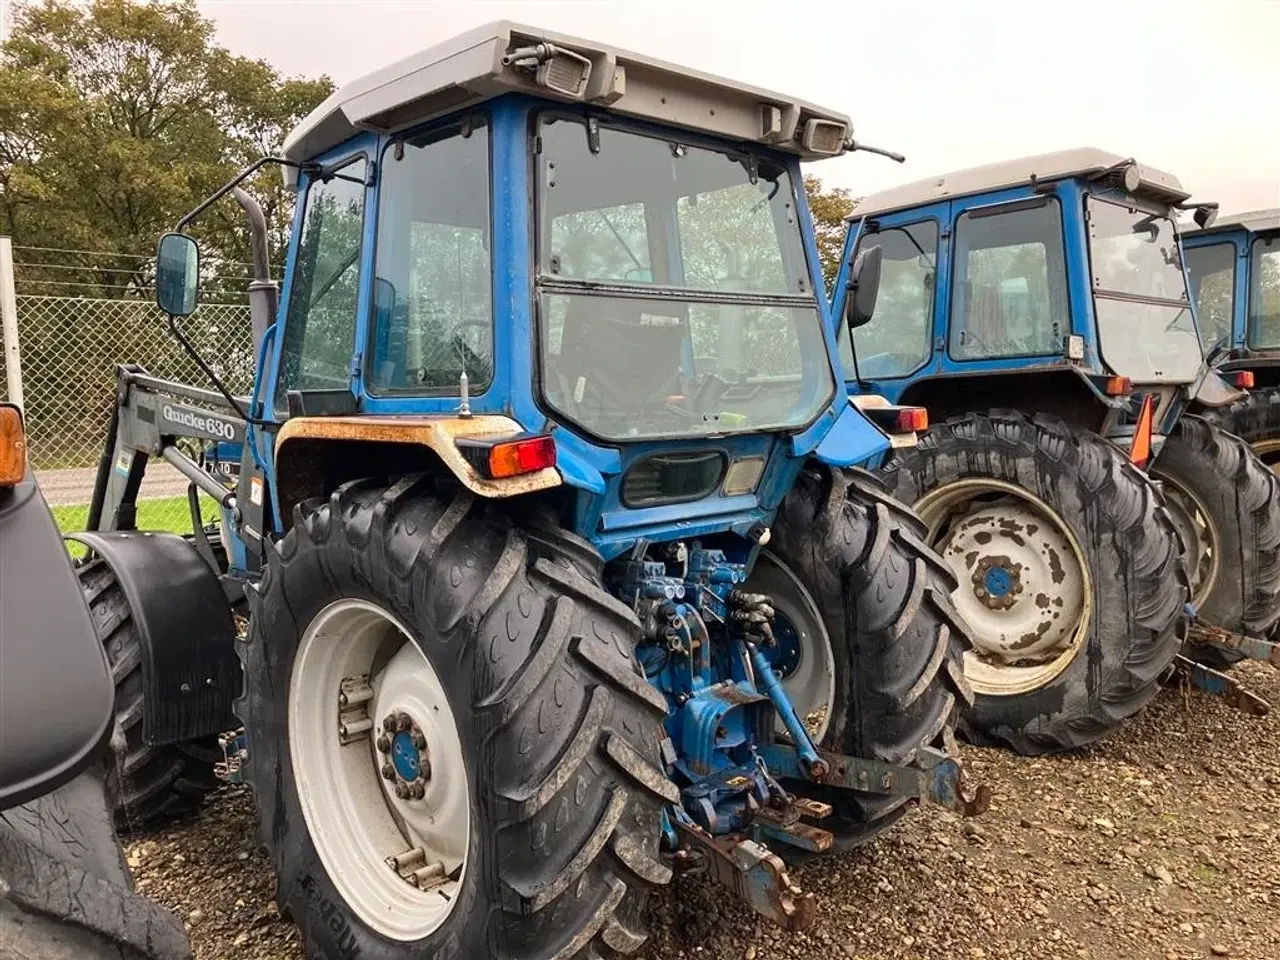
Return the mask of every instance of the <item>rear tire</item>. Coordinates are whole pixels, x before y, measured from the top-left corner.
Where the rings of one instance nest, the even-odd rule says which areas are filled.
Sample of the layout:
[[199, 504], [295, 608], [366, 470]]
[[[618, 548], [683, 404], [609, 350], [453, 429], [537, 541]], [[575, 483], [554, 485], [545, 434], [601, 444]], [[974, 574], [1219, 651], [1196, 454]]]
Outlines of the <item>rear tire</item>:
[[[311, 500], [296, 508], [292, 530], [269, 555], [266, 573], [251, 601], [251, 631], [241, 650], [246, 686], [237, 707], [252, 746], [243, 772], [256, 791], [261, 841], [273, 852], [281, 910], [300, 926], [309, 957], [445, 958], [590, 958], [637, 951], [645, 940], [643, 912], [650, 887], [671, 878], [658, 853], [663, 805], [679, 798], [660, 761], [665, 701], [640, 673], [633, 651], [640, 627], [632, 612], [603, 591], [595, 552], [557, 531], [533, 530], [512, 521], [512, 505], [459, 494], [451, 501], [438, 499], [428, 478], [413, 477], [394, 482], [357, 481], [341, 486], [328, 501]], [[384, 851], [374, 849], [368, 874], [334, 877], [309, 828], [300, 790], [338, 792], [332, 784], [300, 785], [296, 765], [310, 730], [291, 730], [292, 702], [312, 695], [290, 684], [317, 639], [307, 628], [338, 601], [361, 600], [395, 618], [401, 631], [392, 665], [406, 648], [425, 658], [446, 702], [433, 708], [456, 725], [461, 770], [437, 771], [438, 752], [428, 776], [465, 779], [470, 813], [462, 865], [449, 874], [453, 894], [444, 915], [392, 936], [361, 897], [343, 895], [354, 883], [374, 887]], [[392, 670], [374, 660], [368, 676], [381, 691]]]
[[[862, 470], [837, 471], [812, 467], [803, 472], [779, 509], [768, 548], [799, 580], [819, 612], [834, 651], [834, 698], [822, 746], [835, 752], [897, 764], [910, 763], [923, 746], [945, 747], [956, 722], [956, 704], [971, 696], [961, 674], [960, 657], [969, 646], [967, 631], [948, 599], [955, 585], [953, 573], [920, 538], [924, 526], [907, 507], [888, 496], [877, 479]], [[832, 804], [835, 813], [819, 825], [835, 833], [838, 850], [859, 845], [895, 822], [907, 809], [905, 798], [842, 790], [824, 790], [807, 783], [801, 792]]]
[[0, 960], [186, 960], [192, 954], [181, 926], [168, 911], [136, 894], [109, 816], [102, 771], [94, 769], [83, 774], [66, 785], [27, 804], [0, 813]]
[[[975, 550], [953, 550], [966, 524], [955, 520], [964, 506], [975, 519], [1007, 502], [1045, 508], [1075, 552], [1064, 558], [1056, 553], [1045, 563], [1052, 584], [1069, 584], [1071, 575], [1080, 577], [1081, 609], [1070, 643], [1025, 662], [1017, 660], [1019, 645], [1035, 643], [1036, 633], [1011, 638], [993, 632], [1000, 615], [984, 612], [985, 628], [971, 618], [984, 658], [966, 659], [966, 673], [975, 690], [974, 704], [961, 718], [961, 733], [976, 743], [1007, 746], [1030, 756], [1076, 748], [1105, 736], [1143, 708], [1159, 691], [1161, 678], [1182, 646], [1187, 630], [1188, 577], [1170, 516], [1152, 482], [1109, 443], [1093, 434], [1074, 431], [1056, 418], [996, 410], [988, 414], [968, 414], [931, 427], [917, 447], [902, 450], [882, 472], [899, 499], [916, 505], [929, 526], [930, 543], [941, 547], [964, 590], [972, 591], [984, 610], [1008, 610], [1011, 618], [1021, 605], [1034, 604], [1035, 629], [1057, 631], [1052, 615], [1056, 602], [1039, 590], [988, 595], [982, 566], [997, 553], [1025, 550], [1032, 536], [1045, 534], [1027, 525], [993, 519], [973, 536]], [[1033, 548], [1023, 558], [1033, 571], [1040, 558]], [[970, 500], [949, 505], [949, 494]]]
[[1280, 464], [1280, 385], [1250, 389], [1247, 396], [1225, 407], [1206, 409], [1199, 415], [1218, 428], [1245, 440], [1268, 468], [1275, 470]]
[[[1198, 416], [1184, 415], [1167, 439], [1149, 472], [1164, 485], [1165, 497], [1192, 555], [1186, 561], [1193, 574], [1192, 587], [1199, 615], [1209, 623], [1235, 634], [1266, 638], [1275, 633], [1280, 617], [1280, 481], [1243, 439]], [[1245, 659], [1238, 650], [1207, 644], [1190, 644], [1187, 655], [1217, 670]], [[1199, 578], [1194, 575], [1198, 565], [1204, 572]]]
[[215, 736], [173, 745], [152, 746], [143, 739], [145, 708], [141, 641], [125, 593], [107, 563], [96, 556], [77, 566], [78, 579], [99, 639], [105, 649], [115, 685], [115, 715], [117, 728], [112, 740], [116, 755], [114, 767], [107, 772], [107, 786], [117, 830], [126, 835], [146, 832], [199, 809], [207, 795], [221, 785], [213, 770], [223, 754]]

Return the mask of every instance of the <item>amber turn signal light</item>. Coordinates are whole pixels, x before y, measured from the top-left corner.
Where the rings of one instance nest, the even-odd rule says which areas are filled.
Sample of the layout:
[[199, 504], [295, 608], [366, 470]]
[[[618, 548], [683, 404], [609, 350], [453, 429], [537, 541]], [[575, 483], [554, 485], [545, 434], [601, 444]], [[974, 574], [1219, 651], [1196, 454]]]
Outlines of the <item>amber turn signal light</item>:
[[1237, 371], [1234, 377], [1234, 385], [1239, 388], [1244, 389], [1251, 389], [1255, 387], [1255, 376], [1253, 371]]
[[26, 444], [21, 413], [15, 405], [0, 402], [0, 486], [14, 486], [24, 478], [26, 470]]
[[1120, 396], [1125, 395], [1131, 392], [1133, 387], [1132, 381], [1129, 377], [1116, 376], [1108, 379], [1106, 385], [1105, 391], [1108, 395], [1115, 396]]
[[900, 432], [919, 432], [928, 429], [929, 421], [927, 409], [922, 407], [908, 407], [899, 411], [897, 415], [897, 427]]

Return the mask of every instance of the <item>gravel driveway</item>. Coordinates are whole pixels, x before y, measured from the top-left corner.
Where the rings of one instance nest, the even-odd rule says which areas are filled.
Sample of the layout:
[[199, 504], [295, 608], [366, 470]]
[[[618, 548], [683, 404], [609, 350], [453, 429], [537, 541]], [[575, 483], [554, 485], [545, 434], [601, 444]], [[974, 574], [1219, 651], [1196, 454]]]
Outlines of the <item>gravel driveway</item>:
[[[971, 822], [923, 808], [887, 835], [849, 856], [821, 861], [793, 873], [801, 886], [817, 893], [819, 921], [806, 934], [786, 935], [732, 903], [718, 886], [688, 878], [652, 900], [653, 935], [641, 954], [646, 960], [764, 960], [768, 958], [891, 960], [1026, 958], [1030, 960], [1178, 960], [1216, 956], [1280, 960], [1280, 711], [1260, 720], [1244, 717], [1201, 695], [1170, 690], [1119, 735], [1074, 756], [1035, 760], [966, 747], [965, 759], [974, 777], [993, 785], [995, 799], [987, 815]], [[128, 846], [141, 889], [172, 908], [189, 926], [197, 960], [302, 960], [297, 933], [275, 910], [266, 856], [255, 849], [252, 800], [244, 788], [226, 788], [198, 820]], [[1245, 663], [1236, 673], [1280, 710], [1280, 671]]]

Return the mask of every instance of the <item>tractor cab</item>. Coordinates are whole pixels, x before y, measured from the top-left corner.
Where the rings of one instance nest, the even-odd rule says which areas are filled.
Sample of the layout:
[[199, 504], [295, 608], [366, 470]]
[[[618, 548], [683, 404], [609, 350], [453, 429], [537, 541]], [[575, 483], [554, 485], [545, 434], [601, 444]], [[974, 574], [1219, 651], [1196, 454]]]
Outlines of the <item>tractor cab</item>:
[[1155, 433], [1148, 448], [1154, 452], [1186, 403], [1180, 399], [1204, 374], [1203, 355], [1186, 282], [1174, 218], [1189, 196], [1174, 176], [1116, 154], [1082, 148], [961, 171], [894, 188], [864, 199], [850, 217], [844, 266], [837, 280], [834, 309], [843, 311], [852, 263], [866, 250], [883, 250], [876, 313], [848, 339], [841, 328], [841, 358], [851, 392], [880, 394], [895, 402], [927, 406], [936, 417], [956, 412], [954, 378], [962, 378], [966, 409], [974, 401], [1044, 408], [1128, 444], [1148, 402]]
[[1240, 388], [1280, 386], [1280, 209], [1271, 209], [1218, 218], [1206, 228], [1184, 227], [1183, 242], [1190, 281], [1205, 349], [1216, 365]]

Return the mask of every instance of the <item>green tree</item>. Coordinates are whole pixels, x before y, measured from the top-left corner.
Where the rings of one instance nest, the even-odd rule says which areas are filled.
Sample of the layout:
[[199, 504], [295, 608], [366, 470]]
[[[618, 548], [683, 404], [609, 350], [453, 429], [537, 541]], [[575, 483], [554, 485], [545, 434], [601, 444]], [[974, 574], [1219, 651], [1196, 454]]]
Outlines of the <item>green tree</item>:
[[[283, 79], [269, 64], [234, 55], [214, 42], [213, 22], [201, 16], [192, 0], [144, 3], [133, 0], [31, 0], [16, 7], [11, 36], [0, 51], [0, 230], [24, 245], [98, 251], [124, 257], [93, 257], [94, 283], [108, 296], [139, 290], [149, 284], [150, 256], [158, 235], [248, 161], [278, 148], [286, 132], [332, 90], [330, 79]], [[221, 265], [248, 259], [248, 236], [231, 200], [195, 227], [205, 244], [208, 281], [220, 274], [244, 276], [245, 267]], [[273, 260], [280, 263], [293, 201], [273, 169], [256, 178], [251, 188], [266, 210], [272, 230]], [[48, 272], [42, 278], [65, 279], [67, 275]]]
[[828, 293], [832, 290], [839, 269], [846, 229], [845, 219], [853, 210], [858, 201], [847, 188], [824, 189], [819, 178], [813, 175], [806, 175], [803, 180], [815, 229], [818, 249]]

